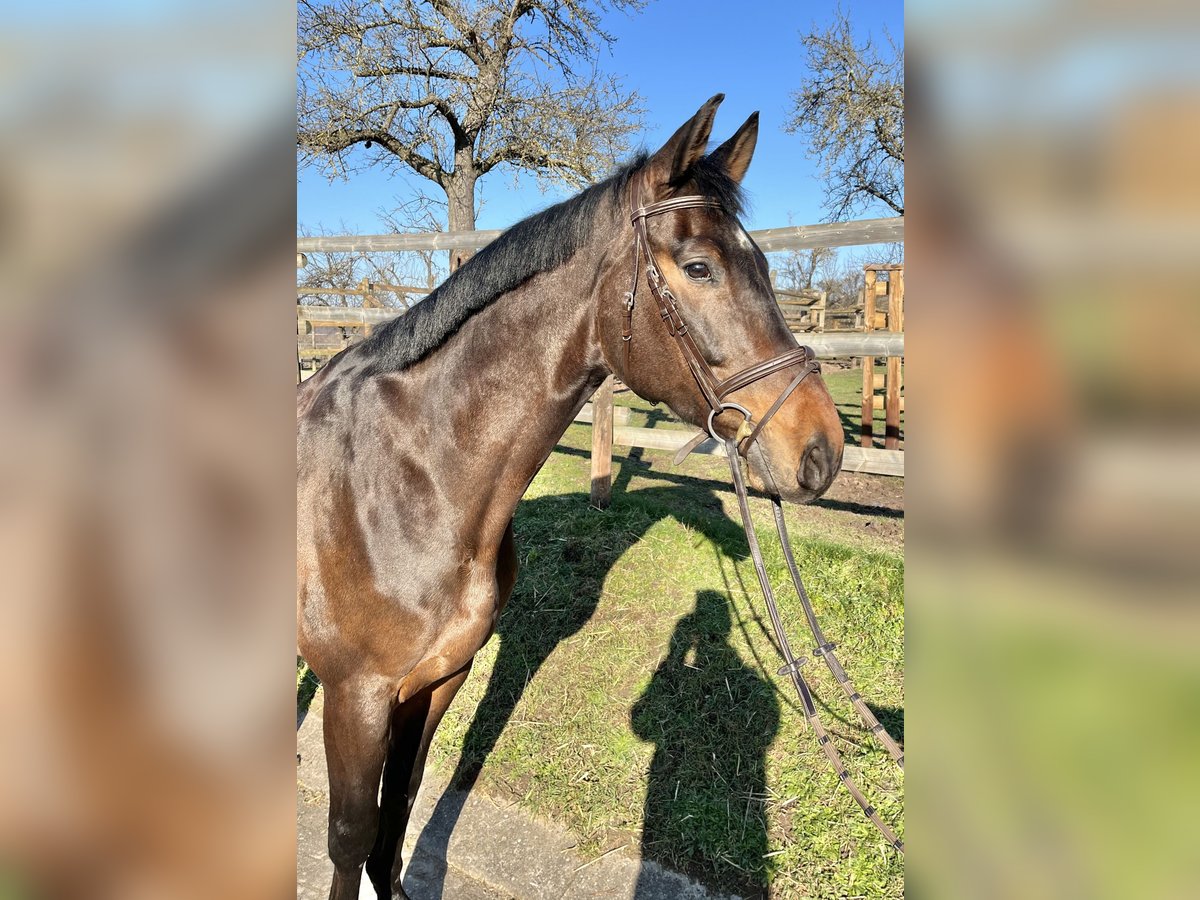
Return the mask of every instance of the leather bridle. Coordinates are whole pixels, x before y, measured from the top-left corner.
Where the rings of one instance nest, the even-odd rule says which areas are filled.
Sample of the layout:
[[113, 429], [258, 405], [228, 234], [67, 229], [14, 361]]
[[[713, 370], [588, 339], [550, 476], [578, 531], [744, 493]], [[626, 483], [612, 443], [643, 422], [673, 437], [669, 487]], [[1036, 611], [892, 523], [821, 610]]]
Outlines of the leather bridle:
[[[785, 632], [752, 522], [747, 490], [738, 458], [746, 454], [774, 415], [808, 376], [821, 371], [812, 348], [802, 346], [748, 367], [723, 380], [717, 378], [692, 337], [677, 302], [656, 262], [645, 222], [654, 216], [687, 209], [725, 210], [718, 201], [700, 195], [681, 196], [644, 205], [640, 204], [640, 181], [635, 177], [632, 188], [632, 223], [635, 233], [633, 279], [631, 289], [626, 293], [622, 336], [628, 368], [641, 256], [646, 255], [646, 280], [669, 332], [675, 340], [708, 405], [707, 433], [699, 432], [675, 457], [676, 465], [709, 437], [724, 444], [750, 554], [785, 665], [776, 674], [789, 676], [800, 697], [806, 720], [814, 730], [821, 748], [843, 784], [877, 829], [893, 847], [903, 853], [904, 843], [882, 819], [857, 786], [817, 714], [813, 691], [799, 670], [808, 660], [794, 657]], [[835, 645], [824, 637], [794, 558], [780, 499], [777, 494], [771, 497], [775, 523], [785, 560], [816, 646], [814, 654], [822, 658], [864, 723], [902, 770], [903, 751], [861, 698], [834, 653]], [[756, 424], [746, 407], [728, 400], [730, 395], [772, 374], [798, 366], [797, 374]], [[744, 417], [734, 437], [724, 437], [716, 431], [715, 418], [730, 409]]]
[[[821, 372], [812, 348], [802, 346], [746, 368], [723, 380], [717, 378], [693, 339], [679, 309], [677, 302], [657, 263], [650, 243], [646, 222], [650, 217], [676, 211], [697, 208], [724, 210], [720, 203], [710, 198], [695, 195], [673, 198], [645, 205], [640, 204], [640, 183], [636, 178], [633, 183], [633, 210], [631, 218], [635, 233], [635, 253], [632, 287], [625, 295], [625, 310], [622, 334], [627, 364], [632, 340], [632, 318], [640, 276], [639, 260], [645, 253], [647, 283], [670, 334], [676, 341], [710, 409], [707, 432], [716, 440], [723, 440], [715, 429], [715, 418], [727, 410], [737, 411], [744, 417], [736, 437], [739, 452], [745, 454], [783, 404], [809, 375]], [[744, 406], [726, 401], [730, 395], [775, 373], [794, 366], [801, 367], [792, 381], [757, 423], [753, 423], [751, 414]], [[706, 437], [702, 436], [683, 449], [676, 458], [677, 464]]]

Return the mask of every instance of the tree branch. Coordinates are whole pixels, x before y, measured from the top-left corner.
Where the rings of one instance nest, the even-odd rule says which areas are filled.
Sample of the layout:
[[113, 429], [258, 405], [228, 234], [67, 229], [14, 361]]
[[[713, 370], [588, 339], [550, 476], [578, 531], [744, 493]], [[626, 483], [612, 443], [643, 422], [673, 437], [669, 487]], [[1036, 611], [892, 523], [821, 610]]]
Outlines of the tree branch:
[[785, 130], [791, 132], [802, 131], [809, 138], [809, 155], [821, 162], [826, 183], [826, 209], [835, 220], [876, 201], [903, 215], [904, 118], [902, 49], [888, 36], [893, 59], [883, 61], [869, 39], [861, 47], [854, 43], [852, 26], [847, 16], [839, 10], [832, 24], [823, 32], [809, 34], [802, 39], [808, 54], [808, 75], [793, 96], [793, 111]]
[[624, 153], [641, 116], [640, 98], [597, 70], [597, 48], [613, 40], [599, 27], [603, 10], [640, 8], [642, 0], [298, 0], [300, 15], [298, 114], [301, 148], [307, 161], [324, 157], [345, 174], [347, 150], [370, 142], [379, 144], [387, 156], [447, 190], [459, 173], [475, 178], [505, 163], [542, 179], [561, 179], [576, 184], [592, 178]]

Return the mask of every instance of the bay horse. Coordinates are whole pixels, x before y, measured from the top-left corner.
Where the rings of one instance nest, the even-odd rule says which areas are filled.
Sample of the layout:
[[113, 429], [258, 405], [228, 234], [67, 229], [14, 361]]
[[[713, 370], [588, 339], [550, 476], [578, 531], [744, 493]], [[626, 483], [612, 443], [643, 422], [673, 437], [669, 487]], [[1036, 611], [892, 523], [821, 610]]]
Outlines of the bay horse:
[[[643, 154], [602, 183], [515, 225], [463, 265], [416, 307], [338, 355], [297, 389], [298, 649], [325, 687], [324, 737], [330, 781], [328, 847], [334, 867], [331, 900], [357, 898], [364, 868], [379, 898], [403, 898], [401, 846], [433, 734], [497, 621], [518, 576], [511, 520], [520, 498], [584, 403], [610, 373], [650, 402], [664, 402], [681, 418], [728, 439], [755, 419], [770, 426], [743, 448], [753, 486], [795, 502], [810, 502], [825, 491], [841, 466], [842, 425], [819, 372], [788, 373], [799, 350], [774, 299], [765, 257], [737, 220], [744, 206], [741, 188], [757, 139], [757, 112], [726, 142], [705, 153], [721, 94], [708, 101], [654, 154]], [[737, 398], [714, 409], [698, 365]], [[686, 328], [661, 310], [664, 295], [686, 318]], [[787, 366], [754, 364], [783, 358]], [[754, 379], [729, 378], [754, 369]]]

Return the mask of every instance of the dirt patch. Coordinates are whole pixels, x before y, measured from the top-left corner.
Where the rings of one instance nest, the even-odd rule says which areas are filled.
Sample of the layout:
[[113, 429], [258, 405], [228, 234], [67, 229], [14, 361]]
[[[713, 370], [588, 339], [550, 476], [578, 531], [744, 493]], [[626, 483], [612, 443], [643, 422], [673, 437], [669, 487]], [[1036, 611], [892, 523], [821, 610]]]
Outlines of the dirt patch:
[[855, 473], [841, 473], [823, 498], [813, 505], [813, 509], [836, 518], [838, 522], [877, 539], [889, 549], [902, 549], [904, 534], [904, 479]]
[[874, 507], [892, 514], [900, 514], [901, 519], [904, 511], [904, 502], [903, 479], [885, 476], [843, 472], [836, 479], [823, 500], [849, 501], [865, 507]]

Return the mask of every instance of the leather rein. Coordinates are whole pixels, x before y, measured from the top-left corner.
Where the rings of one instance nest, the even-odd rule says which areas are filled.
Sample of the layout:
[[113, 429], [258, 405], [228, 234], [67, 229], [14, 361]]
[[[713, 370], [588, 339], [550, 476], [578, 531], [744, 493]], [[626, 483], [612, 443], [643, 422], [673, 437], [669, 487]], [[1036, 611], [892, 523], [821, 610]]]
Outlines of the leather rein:
[[[700, 432], [674, 457], [676, 465], [708, 437], [723, 443], [750, 553], [784, 663], [777, 674], [789, 676], [800, 698], [806, 720], [817, 735], [818, 744], [855, 801], [891, 846], [903, 853], [905, 844], [879, 815], [856, 784], [818, 716], [813, 693], [800, 668], [809, 660], [794, 657], [787, 638], [753, 525], [746, 486], [738, 457], [747, 454], [769, 421], [808, 376], [821, 371], [812, 348], [802, 346], [755, 364], [721, 381], [711, 369], [688, 330], [676, 300], [658, 266], [649, 239], [646, 219], [675, 211], [700, 208], [723, 211], [721, 203], [703, 196], [684, 196], [641, 205], [639, 181], [634, 180], [632, 222], [635, 233], [633, 280], [631, 288], [624, 296], [625, 308], [622, 336], [628, 366], [641, 256], [645, 255], [647, 284], [671, 336], [675, 339], [710, 409], [706, 432]], [[902, 770], [903, 751], [865, 703], [834, 653], [836, 645], [825, 638], [794, 559], [779, 495], [771, 496], [776, 529], [790, 575], [816, 645], [813, 654], [822, 658], [866, 726]], [[732, 394], [768, 376], [798, 366], [797, 374], [756, 424], [748, 409], [727, 399]], [[736, 411], [744, 417], [734, 437], [724, 437], [717, 432], [715, 419], [723, 412]]]

